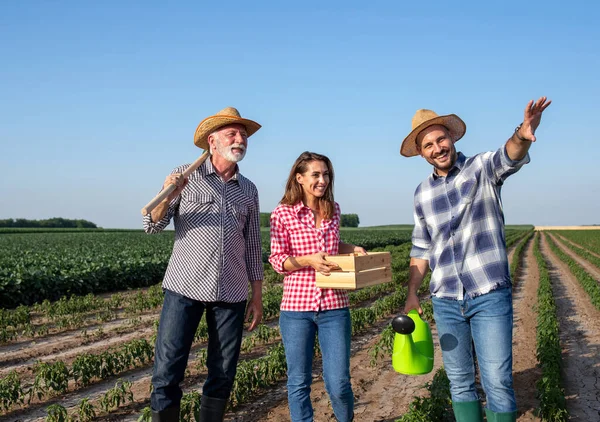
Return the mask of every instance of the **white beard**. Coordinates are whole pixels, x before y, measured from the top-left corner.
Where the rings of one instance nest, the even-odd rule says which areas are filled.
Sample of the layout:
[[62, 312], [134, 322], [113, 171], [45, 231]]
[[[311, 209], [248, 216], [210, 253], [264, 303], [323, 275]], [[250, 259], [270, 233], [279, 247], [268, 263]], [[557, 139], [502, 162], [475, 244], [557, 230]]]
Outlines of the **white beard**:
[[[229, 146], [223, 146], [220, 140], [218, 138], [216, 141], [216, 148], [218, 153], [224, 158], [228, 161], [235, 163], [239, 162], [245, 157], [246, 149], [245, 145], [239, 144], [233, 144]], [[233, 149], [237, 148], [241, 150], [241, 153], [234, 153]]]

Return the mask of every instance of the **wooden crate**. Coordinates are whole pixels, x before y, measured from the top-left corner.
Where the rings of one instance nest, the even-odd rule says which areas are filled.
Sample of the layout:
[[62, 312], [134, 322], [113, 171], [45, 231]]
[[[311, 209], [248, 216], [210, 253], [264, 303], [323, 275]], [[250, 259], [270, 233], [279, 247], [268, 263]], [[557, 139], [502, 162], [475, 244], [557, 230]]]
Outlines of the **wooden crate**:
[[329, 288], [353, 290], [373, 285], [380, 284], [392, 281], [391, 262], [391, 256], [389, 252], [372, 252], [367, 255], [350, 254], [336, 255], [329, 256], [325, 259], [336, 263], [340, 266], [340, 270], [332, 271], [330, 275], [326, 276], [316, 271], [316, 286], [322, 288]]

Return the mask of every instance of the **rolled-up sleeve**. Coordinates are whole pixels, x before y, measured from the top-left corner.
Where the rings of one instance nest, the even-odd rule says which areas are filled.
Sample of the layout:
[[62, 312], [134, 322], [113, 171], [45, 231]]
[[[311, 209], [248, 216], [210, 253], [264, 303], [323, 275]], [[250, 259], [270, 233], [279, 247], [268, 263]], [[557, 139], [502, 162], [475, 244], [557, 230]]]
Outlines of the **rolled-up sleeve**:
[[271, 214], [270, 223], [270, 247], [271, 253], [269, 257], [269, 261], [274, 269], [277, 273], [286, 275], [290, 273], [284, 269], [284, 263], [290, 256], [290, 238], [287, 230], [278, 215], [275, 212]]
[[170, 203], [167, 212], [163, 218], [157, 222], [152, 221], [150, 213], [143, 217], [143, 228], [146, 233], [153, 234], [159, 233], [165, 229], [175, 214], [178, 208], [180, 200], [180, 196], [176, 197]]
[[260, 222], [260, 213], [258, 191], [254, 196], [254, 203], [249, 212], [248, 219], [248, 223], [245, 229], [245, 247], [246, 263], [249, 281], [256, 281], [263, 280], [264, 276], [264, 268], [262, 262], [262, 258]]
[[483, 159], [488, 161], [486, 168], [487, 168], [493, 180], [498, 184], [502, 184], [506, 178], [520, 170], [522, 166], [530, 162], [530, 157], [528, 152], [521, 160], [513, 160], [509, 157], [506, 148], [506, 144], [496, 151], [482, 155]]
[[427, 228], [426, 222], [423, 213], [422, 208], [415, 194], [414, 215], [414, 226], [412, 236], [412, 246], [410, 254], [410, 257], [418, 258], [429, 261], [430, 257], [430, 252], [431, 238]]

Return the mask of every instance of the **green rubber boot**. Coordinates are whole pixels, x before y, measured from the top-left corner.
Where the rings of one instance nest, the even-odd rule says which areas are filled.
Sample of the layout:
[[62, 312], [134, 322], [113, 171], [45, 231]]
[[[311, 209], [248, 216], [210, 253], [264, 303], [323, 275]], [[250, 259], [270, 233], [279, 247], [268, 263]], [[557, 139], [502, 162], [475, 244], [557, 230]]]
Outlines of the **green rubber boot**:
[[477, 399], [476, 401], [462, 402], [453, 402], [452, 405], [454, 412], [456, 422], [483, 422], [483, 414], [480, 402]]
[[494, 412], [488, 409], [485, 410], [485, 411], [488, 422], [515, 422], [517, 419], [517, 412]]

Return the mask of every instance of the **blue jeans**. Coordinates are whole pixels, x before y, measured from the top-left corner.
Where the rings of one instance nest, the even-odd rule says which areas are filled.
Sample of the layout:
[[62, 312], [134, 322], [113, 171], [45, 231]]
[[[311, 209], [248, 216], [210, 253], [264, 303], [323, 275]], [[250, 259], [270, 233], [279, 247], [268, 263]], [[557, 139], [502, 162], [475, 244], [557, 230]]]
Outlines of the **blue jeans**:
[[208, 375], [203, 387], [203, 395], [220, 399], [228, 399], [234, 381], [241, 343], [246, 302], [233, 303], [219, 302], [200, 302], [165, 289], [164, 303], [161, 314], [155, 349], [154, 366], [152, 380], [151, 406], [153, 410], [160, 411], [180, 405], [182, 391], [179, 385], [183, 379], [195, 333], [205, 309], [209, 337], [207, 353], [207, 361]]
[[327, 391], [337, 420], [341, 422], [351, 421], [353, 417], [354, 399], [350, 379], [350, 348], [351, 328], [350, 313], [348, 308], [329, 310], [330, 311], [312, 312], [280, 311], [280, 330], [286, 354], [288, 380], [287, 384], [288, 392], [288, 403], [292, 422], [313, 421], [313, 410], [310, 397], [315, 337], [317, 333], [321, 350], [323, 363], [323, 375]]
[[516, 412], [516, 402], [513, 388], [512, 367], [512, 334], [513, 320], [512, 287], [498, 289], [474, 298], [466, 297], [461, 301], [432, 297], [434, 316], [442, 350], [444, 366], [450, 382], [451, 393], [453, 402], [466, 402], [478, 400], [475, 384], [475, 371], [473, 343], [480, 371], [482, 385], [486, 395], [488, 409], [494, 412]]

